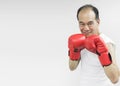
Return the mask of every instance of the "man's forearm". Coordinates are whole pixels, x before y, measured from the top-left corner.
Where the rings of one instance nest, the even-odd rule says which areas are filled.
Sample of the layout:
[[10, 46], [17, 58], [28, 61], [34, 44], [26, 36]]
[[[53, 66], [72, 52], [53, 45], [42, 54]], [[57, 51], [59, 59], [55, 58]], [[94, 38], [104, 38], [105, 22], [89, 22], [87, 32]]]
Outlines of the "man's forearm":
[[69, 59], [69, 67], [71, 71], [72, 71], [76, 69], [79, 63], [80, 59], [78, 60], [73, 60]]
[[117, 65], [113, 64], [110, 65], [105, 67], [104, 66], [104, 70], [106, 74], [111, 81], [113, 83], [117, 83], [119, 79], [120, 73], [119, 69], [118, 69]]

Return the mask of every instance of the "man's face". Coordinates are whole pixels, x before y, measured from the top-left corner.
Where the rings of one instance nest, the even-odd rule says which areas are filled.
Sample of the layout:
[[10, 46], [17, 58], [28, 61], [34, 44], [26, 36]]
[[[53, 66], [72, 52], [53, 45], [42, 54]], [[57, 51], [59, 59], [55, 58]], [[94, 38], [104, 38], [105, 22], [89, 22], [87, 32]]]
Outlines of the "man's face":
[[95, 34], [99, 35], [97, 34], [99, 34], [98, 28], [99, 24], [99, 20], [97, 19], [96, 21], [95, 17], [95, 13], [90, 9], [83, 9], [85, 10], [81, 10], [78, 16], [78, 18], [80, 30], [85, 36], [89, 36]]

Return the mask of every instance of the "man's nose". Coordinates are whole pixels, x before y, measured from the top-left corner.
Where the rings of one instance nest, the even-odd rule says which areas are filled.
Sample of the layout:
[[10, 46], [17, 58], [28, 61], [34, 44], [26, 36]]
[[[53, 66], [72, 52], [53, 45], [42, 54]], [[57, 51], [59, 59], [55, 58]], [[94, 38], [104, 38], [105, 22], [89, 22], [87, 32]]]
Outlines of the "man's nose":
[[85, 25], [84, 28], [84, 30], [89, 30], [89, 29], [88, 25]]

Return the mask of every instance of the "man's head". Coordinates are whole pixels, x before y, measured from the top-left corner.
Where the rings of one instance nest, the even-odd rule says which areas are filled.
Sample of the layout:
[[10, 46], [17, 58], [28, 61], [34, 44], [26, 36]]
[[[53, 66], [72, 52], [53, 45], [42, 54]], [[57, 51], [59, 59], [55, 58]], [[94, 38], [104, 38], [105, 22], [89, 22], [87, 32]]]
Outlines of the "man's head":
[[77, 14], [77, 18], [79, 23], [80, 31], [87, 36], [89, 36], [95, 34], [99, 35], [99, 31], [98, 28], [100, 20], [99, 17], [99, 13], [97, 8], [91, 5], [86, 5], [82, 6], [82, 7], [78, 9]]

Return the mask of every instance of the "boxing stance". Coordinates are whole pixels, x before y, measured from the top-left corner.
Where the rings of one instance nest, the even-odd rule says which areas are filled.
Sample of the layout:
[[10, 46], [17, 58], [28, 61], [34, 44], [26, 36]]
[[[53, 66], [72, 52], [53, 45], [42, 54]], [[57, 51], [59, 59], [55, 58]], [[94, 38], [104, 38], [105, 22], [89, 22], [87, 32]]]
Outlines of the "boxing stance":
[[69, 55], [69, 67], [72, 71], [76, 69], [80, 61], [80, 68], [79, 72], [80, 78], [78, 84], [79, 82], [79, 86], [113, 86], [113, 83], [117, 83], [119, 79], [119, 70], [115, 57], [116, 57], [115, 52], [115, 43], [108, 37], [99, 31], [100, 20], [99, 16], [99, 12], [97, 8], [91, 5], [85, 5], [81, 7], [80, 7], [77, 12], [77, 18], [79, 26], [79, 28], [81, 32], [81, 34], [73, 34], [73, 35], [69, 37], [68, 41]]

